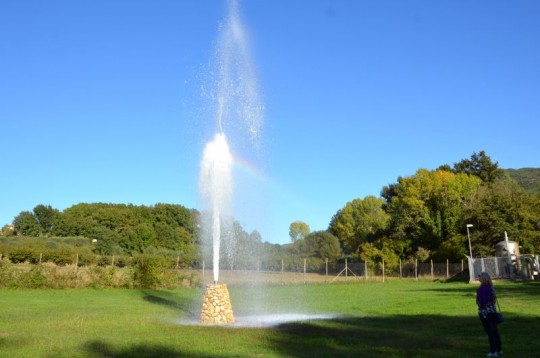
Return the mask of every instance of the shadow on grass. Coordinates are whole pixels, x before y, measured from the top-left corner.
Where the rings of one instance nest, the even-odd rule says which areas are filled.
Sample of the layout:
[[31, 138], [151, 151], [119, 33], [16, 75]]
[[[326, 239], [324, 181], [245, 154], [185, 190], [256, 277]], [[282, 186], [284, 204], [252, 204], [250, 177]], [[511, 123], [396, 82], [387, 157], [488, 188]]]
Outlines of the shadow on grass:
[[[462, 357], [477, 356], [484, 351], [487, 344], [484, 340], [479, 321], [473, 318], [422, 315], [416, 316], [369, 317], [360, 318], [354, 317], [307, 323], [293, 323], [280, 326], [279, 330], [284, 333], [271, 343], [275, 351], [281, 355], [297, 357], [451, 357], [457, 356]], [[299, 342], [305, 343], [299, 347]]]
[[205, 357], [212, 358], [214, 357], [205, 354], [201, 355], [183, 352], [183, 351], [166, 346], [150, 345], [138, 345], [125, 349], [118, 349], [111, 345], [100, 341], [94, 341], [87, 343], [85, 350], [88, 354], [87, 357], [99, 357], [122, 358], [132, 358], [136, 357], [147, 358], [175, 358], [184, 357], [201, 358]]
[[168, 307], [181, 311], [186, 311], [190, 309], [193, 304], [193, 300], [181, 297], [174, 293], [173, 292], [156, 290], [140, 290], [143, 300], [151, 303]]
[[[155, 343], [138, 344], [126, 347], [108, 343], [103, 340], [93, 340], [84, 345], [83, 350], [86, 357], [107, 357], [116, 358], [139, 357], [191, 357], [196, 358], [235, 357], [336, 357], [480, 357], [487, 353], [488, 345], [487, 338], [477, 317], [433, 315], [396, 315], [384, 317], [361, 317], [355, 316], [305, 322], [287, 323], [271, 328], [192, 327], [180, 326], [172, 332], [172, 336], [164, 337], [165, 341], [170, 340], [170, 344]], [[540, 342], [531, 338], [531, 332], [538, 328], [539, 317], [511, 316], [500, 328], [506, 357], [535, 357], [540, 349]], [[179, 341], [176, 337], [183, 337]]]
[[[530, 281], [521, 281], [499, 280], [494, 283], [498, 298], [501, 298], [507, 296], [513, 296], [525, 301], [536, 301], [538, 296], [540, 296], [540, 282]], [[439, 286], [427, 289], [423, 288], [417, 291], [431, 291], [443, 294], [448, 294], [453, 296], [457, 293], [461, 293], [464, 297], [475, 297], [477, 288], [479, 287], [479, 283], [472, 283], [469, 285], [464, 285], [457, 287], [453, 285], [449, 285], [445, 287], [446, 283], [442, 281]]]

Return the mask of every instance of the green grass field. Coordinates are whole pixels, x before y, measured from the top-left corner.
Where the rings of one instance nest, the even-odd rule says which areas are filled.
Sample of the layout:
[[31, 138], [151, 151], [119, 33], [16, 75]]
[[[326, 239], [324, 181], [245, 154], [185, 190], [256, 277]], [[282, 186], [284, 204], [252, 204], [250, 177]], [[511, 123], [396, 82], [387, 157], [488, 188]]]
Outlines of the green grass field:
[[[475, 296], [476, 285], [461, 282], [395, 281], [365, 282], [258, 287], [228, 286], [236, 317], [265, 313], [295, 313], [336, 315], [334, 319], [303, 322], [289, 322], [276, 327], [264, 328], [212, 327], [181, 323], [196, 320], [203, 289], [164, 291], [115, 289], [13, 290], [0, 290], [0, 357], [483, 357], [487, 352], [487, 340], [476, 313]], [[536, 282], [496, 282], [496, 289], [506, 321], [500, 327], [505, 357], [537, 357], [540, 351], [538, 332], [540, 325], [540, 284]]]

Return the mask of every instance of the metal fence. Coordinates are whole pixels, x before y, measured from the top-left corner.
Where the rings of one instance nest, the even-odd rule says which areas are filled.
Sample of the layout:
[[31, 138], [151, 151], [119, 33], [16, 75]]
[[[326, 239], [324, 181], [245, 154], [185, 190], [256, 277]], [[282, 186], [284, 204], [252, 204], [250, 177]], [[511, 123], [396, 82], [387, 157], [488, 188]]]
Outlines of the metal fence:
[[538, 279], [539, 258], [538, 255], [525, 255], [517, 256], [513, 256], [478, 258], [472, 258], [468, 257], [469, 278], [471, 282], [477, 280], [478, 276], [481, 272], [487, 272], [492, 279], [520, 279], [525, 280]]
[[[428, 279], [432, 280], [439, 279], [447, 279], [458, 276], [463, 275], [466, 267], [464, 261], [457, 263], [452, 263], [448, 261], [444, 263], [424, 262], [399, 262], [398, 266], [390, 269], [382, 262], [371, 263], [365, 262], [351, 262], [347, 261], [336, 263], [323, 262], [319, 265], [309, 265], [305, 259], [294, 265], [282, 263], [270, 265], [256, 265], [256, 268], [244, 269], [229, 269], [219, 268], [219, 282], [259, 284], [258, 283], [272, 284], [336, 282], [355, 280], [364, 280], [382, 281], [389, 279]], [[202, 283], [211, 283], [213, 279], [213, 267], [203, 264], [198, 269]]]

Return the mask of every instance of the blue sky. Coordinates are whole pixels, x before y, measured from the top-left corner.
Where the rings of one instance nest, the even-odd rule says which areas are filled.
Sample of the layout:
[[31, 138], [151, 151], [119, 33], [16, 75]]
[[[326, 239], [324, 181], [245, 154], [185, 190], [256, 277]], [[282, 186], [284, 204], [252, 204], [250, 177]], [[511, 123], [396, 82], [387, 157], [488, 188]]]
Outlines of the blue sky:
[[[290, 222], [304, 221], [314, 230], [326, 229], [332, 216], [350, 200], [380, 193], [381, 188], [422, 168], [431, 169], [456, 162], [484, 149], [502, 168], [540, 167], [538, 137], [540, 130], [540, 1], [447, 1], [275, 0], [243, 1], [239, 4], [264, 108], [264, 121], [257, 149], [230, 139], [239, 164], [235, 171], [235, 215], [247, 231], [258, 230], [266, 242], [287, 243]], [[0, 225], [10, 223], [18, 213], [44, 203], [61, 210], [81, 202], [129, 203], [151, 205], [162, 201], [199, 209], [198, 187], [199, 163], [204, 145], [217, 129], [208, 98], [202, 92], [212, 81], [211, 66], [220, 29], [228, 11], [226, 0], [160, 1], [141, 0], [43, 1], [1, 1], [0, 7], [0, 109], [2, 174], [0, 178]]]

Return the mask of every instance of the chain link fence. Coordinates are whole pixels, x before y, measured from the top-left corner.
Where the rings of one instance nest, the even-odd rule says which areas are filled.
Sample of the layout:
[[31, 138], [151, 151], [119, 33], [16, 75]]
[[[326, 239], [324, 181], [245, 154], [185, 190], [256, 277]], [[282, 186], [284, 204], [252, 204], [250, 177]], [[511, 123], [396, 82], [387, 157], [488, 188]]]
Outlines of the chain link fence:
[[[256, 268], [244, 269], [229, 269], [219, 268], [219, 281], [229, 283], [264, 284], [328, 283], [356, 280], [365, 281], [383, 281], [389, 279], [426, 279], [430, 280], [441, 279], [449, 279], [455, 277], [466, 277], [465, 271], [466, 267], [464, 261], [457, 263], [451, 263], [447, 261], [443, 263], [425, 262], [400, 262], [397, 267], [390, 269], [386, 268], [384, 262], [368, 262], [346, 261], [335, 263], [325, 261], [320, 265], [308, 264], [308, 260], [301, 260], [295, 264], [287, 263], [285, 259], [280, 262], [267, 265], [257, 264]], [[201, 266], [196, 268], [204, 285], [213, 282], [213, 270], [211, 265], [207, 265], [203, 262]]]
[[510, 279], [533, 280], [539, 280], [539, 259], [538, 255], [522, 255], [518, 256], [512, 255], [513, 256], [478, 258], [472, 258], [468, 257], [469, 279], [471, 282], [477, 280], [478, 276], [481, 272], [487, 272], [492, 279]]

